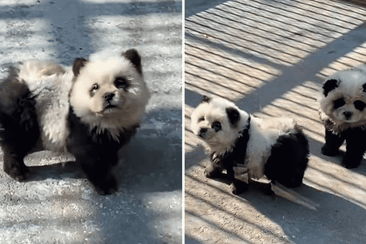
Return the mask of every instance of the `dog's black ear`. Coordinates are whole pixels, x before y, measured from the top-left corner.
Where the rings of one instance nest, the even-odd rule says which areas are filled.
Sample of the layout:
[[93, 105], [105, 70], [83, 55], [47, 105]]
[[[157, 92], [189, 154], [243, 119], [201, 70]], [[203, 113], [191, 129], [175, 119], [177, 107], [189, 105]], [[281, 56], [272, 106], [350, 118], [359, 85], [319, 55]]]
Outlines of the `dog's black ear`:
[[201, 102], [202, 103], [207, 102], [205, 103], [209, 103], [210, 102], [212, 98], [208, 97], [204, 95], [203, 96]]
[[232, 107], [228, 107], [230, 108], [226, 108], [226, 112], [229, 119], [230, 123], [232, 126], [236, 126], [236, 125], [240, 119], [240, 115], [239, 111], [236, 108]]
[[324, 83], [322, 89], [323, 87], [323, 93], [326, 98], [328, 94], [328, 93], [334, 89], [338, 87], [340, 81], [339, 81], [335, 79], [330, 79], [328, 80]]
[[142, 74], [141, 59], [141, 58], [137, 50], [133, 49], [130, 49], [128, 50], [122, 54], [125, 57], [131, 62], [139, 73]]
[[362, 89], [363, 87], [363, 92], [366, 92], [366, 83], [364, 85], [363, 83]]
[[73, 64], [72, 69], [73, 72], [75, 77], [77, 77], [79, 75], [80, 71], [81, 68], [84, 67], [87, 62], [87, 60], [83, 58], [76, 58]]

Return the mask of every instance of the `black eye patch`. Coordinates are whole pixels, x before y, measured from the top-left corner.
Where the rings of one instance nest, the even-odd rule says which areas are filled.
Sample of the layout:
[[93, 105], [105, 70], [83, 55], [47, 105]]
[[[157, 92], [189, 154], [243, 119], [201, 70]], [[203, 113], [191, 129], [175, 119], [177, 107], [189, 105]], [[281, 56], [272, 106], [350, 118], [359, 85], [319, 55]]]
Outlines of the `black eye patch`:
[[354, 105], [357, 110], [362, 111], [363, 111], [366, 106], [366, 104], [363, 102], [359, 100], [358, 100], [354, 102]]
[[217, 132], [221, 130], [222, 128], [221, 123], [217, 121], [213, 122], [211, 127], [216, 131], [214, 132]]
[[117, 77], [114, 82], [114, 84], [118, 89], [122, 89], [127, 90], [127, 89], [130, 85], [129, 81], [126, 78], [122, 77]]
[[99, 88], [99, 86], [96, 82], [95, 84], [93, 84], [89, 92], [90, 96], [93, 97], [95, 93]]
[[341, 99], [338, 99], [334, 101], [333, 100], [334, 109], [337, 109], [343, 106], [344, 104], [345, 106], [345, 102], [343, 98], [339, 98]]
[[240, 115], [239, 111], [236, 108], [232, 107], [228, 107], [230, 108], [226, 108], [226, 112], [229, 119], [231, 125], [235, 127], [240, 119]]

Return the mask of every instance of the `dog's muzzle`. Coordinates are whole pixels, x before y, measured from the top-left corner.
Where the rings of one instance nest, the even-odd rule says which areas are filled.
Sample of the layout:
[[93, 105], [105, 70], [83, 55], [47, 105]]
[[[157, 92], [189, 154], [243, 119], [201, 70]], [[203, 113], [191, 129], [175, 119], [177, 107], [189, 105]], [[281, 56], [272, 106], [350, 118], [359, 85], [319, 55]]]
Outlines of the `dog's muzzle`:
[[208, 130], [207, 128], [200, 128], [198, 135], [199, 137], [204, 138], [205, 135]]

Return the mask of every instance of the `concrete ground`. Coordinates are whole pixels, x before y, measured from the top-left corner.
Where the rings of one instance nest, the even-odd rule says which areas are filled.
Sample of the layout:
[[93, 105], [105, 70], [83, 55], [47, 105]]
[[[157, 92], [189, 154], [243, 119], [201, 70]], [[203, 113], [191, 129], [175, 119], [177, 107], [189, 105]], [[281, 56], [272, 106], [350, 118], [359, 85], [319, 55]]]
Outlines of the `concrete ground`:
[[[71, 162], [73, 158], [67, 155], [59, 155], [43, 152], [32, 154], [27, 157], [26, 164], [31, 167], [32, 173], [28, 182], [16, 182], [6, 175], [0, 165], [0, 243], [128, 243], [182, 243], [182, 148], [182, 110], [181, 106], [182, 82], [182, 1], [74, 0], [57, 1], [47, 0], [1, 0], [0, 5], [0, 67], [9, 63], [36, 58], [53, 60], [69, 66], [76, 57], [87, 57], [92, 53], [104, 48], [119, 48], [121, 52], [134, 47], [141, 53], [145, 79], [152, 94], [146, 117], [135, 139], [120, 153], [121, 159], [116, 171], [119, 181], [119, 192], [109, 196], [98, 196], [80, 170]], [[63, 168], [60, 162], [68, 162]], [[4, 68], [0, 73], [4, 76]]]
[[[353, 243], [366, 243], [366, 160], [356, 169], [348, 170], [340, 165], [341, 157], [325, 157], [319, 151], [324, 142], [324, 129], [318, 118], [316, 98], [323, 78], [333, 72], [366, 62], [366, 6], [361, 1], [295, 0], [247, 0], [219, 1], [186, 0], [185, 43], [185, 230], [186, 244], [211, 243]], [[309, 139], [311, 152], [309, 166], [305, 174], [304, 184], [295, 190], [300, 194], [320, 205], [317, 211], [310, 210], [302, 206], [279, 197], [265, 195], [261, 185], [251, 185], [248, 191], [238, 196], [231, 195], [227, 184], [219, 180], [206, 179], [202, 174], [208, 159], [199, 140], [195, 137], [190, 129], [190, 114], [199, 103], [203, 94], [223, 97], [236, 102], [239, 107], [257, 116], [270, 118], [280, 116], [295, 118], [303, 127]]]

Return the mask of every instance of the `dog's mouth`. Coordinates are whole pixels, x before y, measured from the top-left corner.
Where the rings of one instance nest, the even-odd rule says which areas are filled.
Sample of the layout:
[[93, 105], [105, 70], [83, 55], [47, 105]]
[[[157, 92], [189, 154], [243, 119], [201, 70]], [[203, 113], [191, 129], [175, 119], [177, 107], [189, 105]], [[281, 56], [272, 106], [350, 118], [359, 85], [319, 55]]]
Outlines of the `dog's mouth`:
[[117, 108], [117, 106], [115, 105], [110, 104], [108, 105], [103, 109], [105, 110]]
[[108, 104], [104, 109], [96, 113], [100, 115], [107, 114], [116, 110], [120, 107], [116, 106], [118, 105]]
[[358, 122], [358, 119], [353, 117], [344, 117], [343, 119], [344, 123], [349, 123], [349, 124], [353, 123]]

